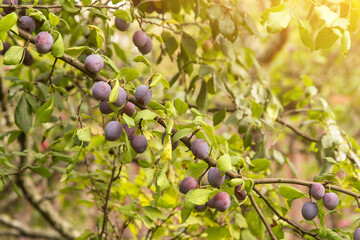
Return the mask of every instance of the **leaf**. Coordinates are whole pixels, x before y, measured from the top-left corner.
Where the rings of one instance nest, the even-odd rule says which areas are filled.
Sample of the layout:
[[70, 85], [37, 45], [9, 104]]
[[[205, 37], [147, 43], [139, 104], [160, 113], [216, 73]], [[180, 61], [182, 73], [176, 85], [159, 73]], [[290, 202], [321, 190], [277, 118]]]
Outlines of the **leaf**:
[[201, 65], [199, 69], [199, 78], [201, 78], [214, 72], [215, 71], [214, 67], [213, 67], [209, 65]]
[[160, 82], [163, 77], [162, 74], [158, 73], [156, 73], [152, 78], [151, 84], [148, 86], [153, 87], [154, 87]]
[[188, 166], [185, 176], [187, 177], [190, 176], [195, 178], [196, 179], [200, 177], [203, 172], [207, 169], [208, 165], [206, 162], [202, 161], [201, 162], [193, 163]]
[[275, 33], [279, 32], [287, 27], [291, 19], [290, 14], [288, 9], [284, 9], [284, 10], [276, 12], [269, 12], [269, 13], [266, 24], [266, 28], [268, 33]]
[[250, 166], [250, 170], [256, 172], [264, 171], [265, 170], [269, 168], [271, 161], [270, 161], [266, 159], [255, 159], [251, 161], [251, 164], [254, 166]]
[[188, 55], [194, 55], [196, 51], [197, 47], [197, 43], [195, 39], [190, 35], [186, 33], [183, 33], [181, 40], [181, 44], [183, 48], [184, 48]]
[[75, 7], [75, 3], [74, 0], [60, 0], [61, 5], [63, 9], [67, 12], [71, 13], [75, 13], [81, 10]]
[[117, 9], [114, 13], [115, 16], [129, 23], [133, 21], [132, 13], [131, 15], [130, 9]]
[[23, 95], [21, 97], [15, 110], [15, 117], [14, 115], [16, 125], [23, 131], [26, 133], [28, 133], [32, 126], [32, 114], [31, 109], [29, 105], [26, 100], [26, 98], [23, 93]]
[[220, 172], [225, 172], [231, 170], [232, 170], [232, 166], [231, 159], [229, 154], [225, 154], [219, 158], [217, 162], [217, 166], [218, 166]]
[[175, 133], [174, 137], [173, 138], [173, 142], [175, 142], [188, 135], [194, 131], [194, 129], [192, 128], [185, 128], [183, 129], [182, 129]]
[[6, 40], [7, 32], [14, 26], [16, 26], [17, 20], [18, 19], [16, 13], [14, 12], [10, 14], [8, 14], [0, 20], [0, 32], [1, 40], [4, 41]]
[[54, 26], [58, 25], [59, 23], [60, 22], [58, 17], [52, 12], [50, 12], [49, 15], [49, 19], [51, 24]]
[[119, 81], [117, 80], [115, 80], [115, 84], [112, 90], [111, 91], [109, 98], [109, 102], [112, 103], [113, 103], [117, 100], [119, 92], [120, 84], [119, 86]]
[[138, 70], [133, 68], [128, 68], [130, 69], [127, 69], [125, 77], [126, 82], [127, 81], [131, 81], [135, 79], [139, 76], [139, 74]]
[[251, 100], [251, 110], [252, 114], [255, 118], [259, 118], [261, 117], [263, 113], [263, 109], [262, 105], [259, 104], [254, 101]]
[[206, 189], [196, 189], [191, 192], [187, 193], [190, 194], [188, 201], [196, 205], [202, 205], [206, 203], [214, 194], [213, 193], [214, 191]]
[[91, 130], [89, 126], [79, 129], [77, 129], [76, 134], [78, 137], [80, 141], [84, 141], [89, 142], [91, 141]]
[[188, 104], [183, 101], [179, 98], [178, 97], [175, 101], [175, 108], [179, 115], [181, 115], [185, 113], [186, 113], [186, 112], [188, 109]]
[[19, 135], [21, 132], [21, 131], [16, 130], [12, 130], [7, 142], [7, 145], [9, 145], [16, 140]]
[[225, 38], [221, 36], [218, 40], [219, 42], [220, 48], [224, 55], [231, 59], [231, 60], [235, 60], [236, 58], [236, 56], [234, 50], [233, 45], [230, 41]]
[[22, 58], [24, 49], [23, 47], [15, 46], [11, 46], [5, 54], [4, 57], [4, 64], [7, 65], [15, 65], [19, 64]]
[[96, 39], [98, 48], [101, 48], [103, 44], [103, 43], [105, 40], [105, 36], [102, 30], [98, 27], [94, 25], [88, 25], [88, 29], [91, 30], [95, 31], [97, 36]]
[[87, 46], [77, 46], [79, 47], [74, 47], [66, 49], [65, 52], [67, 54], [75, 58], [76, 58], [84, 51], [90, 48]]
[[216, 138], [214, 131], [214, 128], [207, 124], [203, 124], [203, 126], [204, 130], [210, 139], [211, 143], [215, 149], [218, 149], [219, 147], [217, 143]]
[[341, 52], [345, 55], [349, 50], [351, 46], [351, 40], [349, 31], [344, 31], [341, 39]]
[[12, 185], [14, 190], [18, 197], [18, 198], [22, 198], [22, 196], [21, 192], [19, 188], [15, 182], [12, 182]]
[[224, 108], [226, 107], [222, 108], [214, 114], [213, 119], [213, 125], [216, 126], [223, 121], [226, 115], [226, 108]]
[[224, 14], [218, 21], [218, 26], [221, 33], [225, 36], [229, 36], [233, 35], [236, 29], [236, 26], [234, 20], [230, 14]]
[[208, 106], [207, 104], [208, 92], [207, 88], [207, 84], [205, 80], [202, 80], [202, 82], [201, 86], [200, 91], [196, 100], [197, 108], [198, 106], [199, 110], [205, 112]]
[[318, 18], [324, 21], [326, 26], [329, 27], [331, 26], [334, 21], [338, 18], [338, 15], [330, 10], [326, 5], [320, 5], [322, 6], [315, 7], [315, 13]]
[[60, 33], [59, 33], [57, 38], [51, 49], [52, 54], [55, 58], [59, 58], [63, 56], [64, 54], [64, 44], [63, 39]]
[[306, 194], [294, 188], [287, 186], [280, 186], [277, 192], [283, 197], [287, 199], [293, 199], [302, 198], [306, 197]]
[[41, 107], [36, 110], [35, 114], [35, 118], [34, 127], [38, 127], [39, 126], [43, 123], [45, 123], [49, 121], [51, 117], [54, 107], [54, 99], [52, 98], [53, 99], [49, 100], [42, 105]]
[[159, 175], [156, 181], [156, 187], [157, 191], [162, 191], [167, 189], [171, 186], [170, 185], [168, 181], [164, 170], [162, 170]]
[[117, 73], [120, 71], [116, 65], [112, 60], [112, 59], [106, 56], [107, 55], [103, 55], [101, 56], [104, 61], [104, 63], [108, 66], [114, 71]]
[[156, 116], [157, 118], [157, 114], [146, 109], [141, 111], [136, 115], [134, 119], [135, 123], [139, 123], [141, 119], [146, 120], [153, 120]]
[[52, 173], [44, 166], [29, 166], [28, 168], [32, 171], [43, 177], [48, 178], [52, 176]]
[[314, 45], [312, 37], [308, 30], [308, 29], [305, 28], [303, 24], [300, 20], [298, 20], [299, 28], [299, 32], [301, 40], [304, 45], [312, 50], [314, 47]]
[[151, 64], [150, 63], [143, 55], [140, 55], [136, 57], [132, 60], [138, 63], [140, 62], [145, 64], [148, 68], [151, 68]]
[[341, 35], [340, 31], [338, 29], [330, 28], [325, 28], [320, 31], [319, 32], [316, 38], [315, 48], [316, 50], [321, 49], [325, 49], [330, 47], [338, 40]]

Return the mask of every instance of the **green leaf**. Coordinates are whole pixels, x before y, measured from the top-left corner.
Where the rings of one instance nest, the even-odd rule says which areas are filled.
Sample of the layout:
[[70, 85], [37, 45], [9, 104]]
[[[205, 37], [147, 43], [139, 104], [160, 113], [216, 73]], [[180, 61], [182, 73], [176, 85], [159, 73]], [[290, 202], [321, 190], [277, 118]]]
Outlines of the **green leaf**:
[[206, 203], [211, 197], [215, 195], [216, 194], [213, 194], [214, 191], [206, 189], [194, 189], [193, 191], [188, 193], [189, 194], [190, 194], [188, 201], [196, 205], [202, 205]]
[[185, 128], [183, 129], [182, 129], [175, 133], [174, 137], [173, 138], [173, 142], [175, 142], [188, 135], [194, 131], [194, 129], [192, 128]]
[[11, 46], [5, 54], [4, 57], [4, 64], [7, 65], [15, 65], [19, 64], [22, 58], [24, 49], [23, 47], [15, 46]]
[[251, 108], [252, 114], [255, 118], [259, 118], [261, 117], [263, 113], [263, 109], [262, 105], [259, 104], [254, 101], [251, 100]]
[[77, 129], [76, 134], [78, 137], [80, 141], [84, 141], [89, 142], [91, 141], [91, 128], [89, 126], [79, 129]]
[[7, 15], [0, 20], [0, 32], [1, 40], [4, 41], [6, 40], [7, 32], [14, 26], [16, 26], [17, 18], [18, 20], [16, 13], [14, 12], [12, 13]]
[[156, 187], [157, 191], [162, 191], [167, 189], [171, 186], [170, 185], [166, 176], [166, 174], [164, 170], [162, 170], [157, 178], [156, 183]]
[[75, 13], [81, 10], [75, 7], [75, 1], [73, 0], [60, 0], [60, 2], [62, 6], [63, 9], [67, 12], [71, 13]]
[[208, 104], [207, 105], [208, 95], [207, 84], [205, 80], [202, 81], [202, 82], [200, 91], [196, 100], [196, 103], [200, 111], [206, 112], [205, 111], [207, 110]]
[[306, 194], [294, 188], [287, 186], [280, 186], [277, 192], [283, 197], [287, 199], [295, 199], [302, 198], [306, 197]]
[[59, 22], [59, 18], [55, 15], [54, 16], [53, 12], [50, 12], [49, 15], [49, 19], [51, 24], [54, 26], [58, 25], [60, 21]]
[[144, 169], [146, 175], [147, 181], [147, 188], [150, 188], [153, 182], [153, 181], [155, 174], [155, 169], [147, 168], [149, 169]]
[[130, 69], [127, 69], [125, 77], [126, 82], [127, 81], [131, 81], [135, 79], [139, 76], [139, 74], [138, 70], [133, 68], [128, 68]]
[[117, 100], [119, 92], [120, 84], [119, 86], [119, 81], [117, 80], [116, 79], [115, 84], [112, 90], [111, 91], [109, 98], [109, 102], [112, 103], [113, 103]]
[[154, 75], [151, 80], [151, 84], [149, 86], [151, 87], [155, 87], [160, 81], [161, 83], [161, 79], [163, 78], [162, 74], [158, 73], [154, 74]]
[[29, 166], [28, 168], [32, 171], [38, 174], [43, 177], [48, 178], [52, 176], [52, 173], [44, 166]]
[[181, 100], [182, 99], [177, 98], [175, 101], [175, 108], [177, 111], [179, 115], [181, 115], [185, 113], [186, 113], [186, 112], [188, 109], [188, 104]]
[[218, 26], [221, 33], [225, 36], [230, 36], [234, 34], [236, 29], [236, 26], [233, 17], [229, 14], [224, 14], [218, 21]]
[[7, 145], [9, 145], [16, 140], [19, 135], [21, 132], [21, 131], [16, 130], [12, 130], [7, 142]]
[[12, 182], [12, 185], [14, 190], [18, 197], [18, 198], [22, 198], [22, 196], [21, 192], [19, 188], [15, 182]]
[[213, 67], [209, 65], [201, 65], [199, 69], [199, 78], [201, 78], [214, 72], [215, 71], [214, 67]]
[[43, 123], [45, 123], [49, 121], [51, 117], [54, 107], [54, 99], [52, 98], [53, 99], [49, 100], [42, 105], [41, 107], [36, 110], [35, 115], [35, 120], [34, 127], [38, 127], [39, 126]]
[[208, 165], [206, 162], [202, 161], [201, 162], [193, 163], [188, 166], [185, 176], [187, 177], [190, 176], [195, 178], [196, 179], [200, 177], [203, 172], [207, 169]]
[[250, 166], [250, 170], [256, 172], [264, 171], [265, 170], [269, 168], [271, 161], [270, 161], [266, 159], [255, 159], [251, 161], [251, 164], [254, 166]]
[[349, 31], [344, 31], [341, 39], [341, 52], [345, 55], [349, 50], [351, 46], [351, 40]]
[[333, 28], [323, 28], [318, 34], [316, 38], [315, 49], [315, 50], [331, 48], [330, 47], [342, 36], [340, 30]]
[[156, 116], [157, 118], [157, 114], [146, 109], [141, 111], [136, 115], [134, 119], [135, 123], [139, 123], [141, 119], [146, 120], [151, 120], [155, 118]]
[[66, 49], [65, 52], [67, 54], [75, 58], [76, 58], [84, 51], [90, 48], [87, 46], [77, 46], [79, 47], [74, 47]]
[[52, 54], [55, 58], [59, 58], [63, 56], [64, 54], [64, 44], [63, 39], [60, 33], [59, 33], [57, 38], [51, 49]]
[[229, 154], [225, 154], [219, 158], [217, 162], [217, 166], [218, 166], [220, 172], [225, 172], [231, 170], [232, 170], [232, 168], [231, 159]]
[[114, 13], [115, 16], [119, 18], [124, 20], [129, 23], [130, 21], [131, 23], [133, 19], [132, 17], [132, 13], [131, 15], [130, 9], [117, 9]]
[[103, 43], [105, 40], [105, 36], [102, 30], [98, 27], [94, 25], [88, 25], [88, 29], [91, 30], [95, 31], [97, 36], [96, 39], [98, 48], [101, 48], [103, 44]]
[[195, 39], [190, 35], [186, 33], [183, 33], [181, 40], [181, 44], [183, 48], [184, 48], [188, 55], [194, 55], [196, 51], [197, 47], [197, 43]]
[[151, 64], [150, 63], [143, 55], [140, 55], [136, 57], [132, 60], [139, 63], [140, 62], [144, 63], [148, 68], [151, 68]]
[[29, 105], [26, 100], [26, 98], [23, 93], [23, 95], [21, 97], [15, 110], [15, 117], [14, 115], [16, 125], [23, 131], [26, 133], [28, 133], [32, 126], [32, 114], [31, 109]]
[[105, 64], [109, 66], [111, 69], [117, 73], [120, 71], [116, 65], [111, 59], [112, 58], [110, 58], [105, 55], [100, 56], [103, 58]]
[[129, 128], [134, 127], [135, 125], [134, 119], [125, 114], [123, 114], [123, 117]]
[[211, 143], [215, 149], [218, 149], [219, 148], [216, 138], [214, 131], [214, 128], [207, 124], [203, 124], [204, 131], [205, 131], [207, 135], [210, 139]]
[[315, 13], [318, 18], [324, 21], [326, 26], [329, 27], [333, 24], [333, 23], [338, 17], [338, 15], [330, 10], [326, 5], [320, 5], [322, 6], [315, 7]]
[[284, 10], [277, 12], [269, 12], [266, 25], [267, 32], [271, 33], [275, 33], [279, 32], [288, 26], [289, 23], [291, 18], [290, 15], [290, 13], [288, 9], [284, 9]]
[[314, 45], [312, 37], [308, 30], [308, 29], [305, 28], [303, 24], [300, 20], [298, 20], [299, 28], [299, 32], [301, 40], [304, 45], [312, 50], [314, 47]]
[[213, 125], [216, 126], [223, 121], [226, 115], [226, 109], [225, 107], [221, 109], [214, 114], [213, 119]]

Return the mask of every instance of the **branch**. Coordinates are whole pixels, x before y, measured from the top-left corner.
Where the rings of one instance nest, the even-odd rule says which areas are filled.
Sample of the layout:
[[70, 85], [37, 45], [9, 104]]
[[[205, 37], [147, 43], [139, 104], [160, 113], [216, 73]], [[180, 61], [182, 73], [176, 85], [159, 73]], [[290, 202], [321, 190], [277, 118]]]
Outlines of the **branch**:
[[308, 235], [316, 239], [319, 239], [316, 235], [301, 228], [302, 227], [297, 225], [289, 219], [286, 218], [281, 215], [280, 214], [271, 204], [266, 197], [262, 194], [255, 188], [252, 189], [259, 195], [259, 196], [278, 217], [280, 219], [286, 222], [290, 225], [294, 227], [298, 230], [300, 231], [301, 235]]
[[249, 194], [249, 198], [256, 211], [264, 224], [267, 230], [270, 235], [272, 240], [277, 240], [277, 239], [273, 232], [272, 231], [271, 226], [267, 223], [265, 218], [259, 207], [256, 202], [253, 196], [251, 195], [253, 194]]
[[5, 236], [3, 235], [12, 236], [18, 236], [31, 238], [38, 239], [46, 239], [57, 240], [64, 239], [59, 236], [59, 235], [48, 230], [43, 229], [41, 230], [36, 230], [31, 227], [28, 226], [19, 221], [11, 219], [10, 217], [4, 214], [0, 214], [0, 224], [1, 224], [12, 229], [14, 229], [9, 231], [4, 232], [0, 232], [0, 236]]
[[[38, 9], [61, 9], [63, 8], [61, 4], [57, 4], [55, 5], [34, 5], [36, 6], [30, 5], [16, 5], [15, 7], [18, 9], [29, 9], [33, 8]], [[74, 6], [80, 10], [83, 8], [95, 8], [99, 9], [103, 8], [112, 9], [117, 9], [126, 4], [122, 4], [118, 6], [99, 5], [83, 5], [75, 4]], [[0, 8], [9, 8], [10, 6], [6, 4], [2, 4], [1, 6], [0, 4]]]
[[307, 135], [297, 128], [287, 123], [281, 119], [277, 118], [276, 121], [284, 125], [284, 126], [289, 128], [298, 135], [302, 137], [302, 138], [311, 142], [318, 142], [318, 140], [312, 137]]

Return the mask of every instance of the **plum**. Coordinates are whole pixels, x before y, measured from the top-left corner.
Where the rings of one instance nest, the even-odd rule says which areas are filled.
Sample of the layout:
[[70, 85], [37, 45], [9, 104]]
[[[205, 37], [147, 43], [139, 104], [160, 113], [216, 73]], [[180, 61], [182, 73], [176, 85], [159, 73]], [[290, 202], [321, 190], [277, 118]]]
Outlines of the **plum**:
[[115, 25], [117, 29], [121, 31], [125, 31], [128, 30], [129, 26], [130, 28], [130, 23], [129, 23], [124, 20], [120, 18], [116, 17], [115, 20]]
[[135, 105], [133, 103], [129, 102], [127, 102], [124, 107], [123, 106], [122, 112], [131, 117], [134, 114], [135, 110]]
[[180, 183], [179, 186], [179, 191], [184, 194], [185, 194], [191, 190], [194, 189], [196, 189], [198, 183], [196, 179], [192, 177], [188, 177], [184, 178]]
[[126, 96], [127, 98], [125, 90], [121, 87], [119, 87], [119, 90], [117, 100], [112, 104], [117, 107], [121, 107], [126, 101]]
[[207, 206], [211, 208], [215, 208], [215, 199], [216, 195], [210, 199], [207, 203]]
[[323, 185], [319, 183], [315, 183], [311, 185], [310, 192], [311, 195], [314, 199], [319, 200], [323, 198], [325, 194], [325, 189]]
[[135, 97], [137, 102], [142, 105], [145, 106], [151, 101], [152, 95], [152, 91], [148, 86], [144, 85], [140, 85], [136, 90], [135, 93]]
[[315, 218], [317, 216], [318, 212], [318, 207], [316, 203], [307, 201], [309, 202], [305, 202], [305, 203], [302, 208], [301, 212], [303, 217], [307, 220], [311, 220]]
[[111, 121], [106, 125], [105, 130], [105, 139], [109, 141], [115, 141], [119, 139], [121, 137], [122, 133], [122, 129], [123, 127], [120, 122], [116, 121]]
[[129, 128], [127, 124], [124, 124], [123, 127], [128, 137], [128, 139], [132, 140], [131, 139], [135, 136], [136, 129], [135, 126], [130, 128]]
[[[3, 0], [2, 4], [5, 5], [18, 5], [18, 0]], [[4, 12], [7, 14], [11, 13], [15, 11], [15, 7], [10, 7], [8, 8], [3, 8]]]
[[223, 183], [225, 179], [225, 175], [221, 176], [222, 173], [220, 173], [218, 168], [216, 166], [215, 168], [211, 168], [208, 173], [208, 181], [211, 186], [216, 187], [220, 187]]
[[141, 30], [137, 30], [133, 35], [132, 39], [135, 46], [139, 48], [143, 47], [146, 43], [148, 39], [148, 38], [147, 34], [143, 31]]
[[25, 53], [23, 63], [28, 66], [32, 65], [34, 61], [32, 56], [30, 52], [27, 50], [25, 50]]
[[101, 113], [105, 114], [109, 114], [113, 112], [113, 111], [110, 105], [107, 100], [100, 100], [99, 103], [99, 108], [101, 112]]
[[104, 65], [104, 64], [103, 60], [101, 56], [97, 54], [92, 54], [88, 56], [87, 57], [85, 60], [85, 65], [86, 69], [92, 73], [96, 73], [100, 72], [103, 69]]
[[143, 153], [146, 149], [148, 144], [146, 137], [143, 135], [135, 135], [131, 140], [131, 145], [135, 152], [139, 153]]
[[143, 47], [139, 47], [138, 50], [144, 55], [145, 55], [151, 52], [153, 47], [152, 39], [149, 37], [148, 36], [145, 44]]
[[360, 240], [360, 229], [358, 226], [358, 228], [356, 228], [355, 232], [354, 230], [353, 240]]
[[202, 48], [204, 52], [208, 52], [212, 50], [213, 50], [213, 43], [209, 40], [208, 40], [204, 42], [203, 41]]
[[28, 16], [22, 16], [19, 20], [19, 28], [20, 28], [29, 33], [31, 33], [35, 30], [36, 24], [34, 19]]
[[242, 186], [242, 184], [240, 184], [236, 186], [234, 190], [234, 194], [236, 198], [240, 201], [242, 201], [246, 199], [247, 194], [245, 190], [246, 189], [241, 190]]
[[195, 205], [194, 209], [199, 212], [201, 212], [205, 211], [207, 207], [207, 203], [206, 203], [202, 205]]
[[108, 99], [111, 92], [111, 88], [110, 85], [105, 82], [101, 81], [95, 83], [92, 89], [92, 94], [95, 99], [100, 100], [106, 100]]
[[5, 41], [4, 43], [3, 41], [3, 49], [0, 53], [2, 55], [4, 55], [6, 52], [11, 46], [9, 42]]
[[[173, 151], [177, 148], [179, 144], [179, 140], [175, 142], [173, 142], [173, 135], [171, 135], [171, 137], [172, 151]], [[166, 136], [166, 132], [165, 131], [162, 135], [162, 144], [164, 144], [165, 136]]]
[[209, 147], [207, 143], [204, 139], [196, 139], [198, 140], [194, 140], [191, 144], [191, 150], [193, 154], [196, 158], [203, 159], [207, 158], [209, 153]]
[[221, 212], [225, 212], [229, 207], [231, 203], [231, 199], [229, 194], [225, 192], [219, 192], [215, 197], [214, 201], [214, 205], [217, 210]]
[[54, 41], [54, 40], [51, 34], [47, 33], [49, 32], [41, 31], [43, 32], [38, 33], [35, 39], [35, 44], [37, 49], [39, 53], [44, 53], [48, 52], [52, 48]]
[[331, 193], [326, 193], [323, 198], [323, 203], [326, 208], [330, 210], [332, 210], [336, 208], [339, 202], [339, 200], [338, 196], [334, 193], [330, 192]]

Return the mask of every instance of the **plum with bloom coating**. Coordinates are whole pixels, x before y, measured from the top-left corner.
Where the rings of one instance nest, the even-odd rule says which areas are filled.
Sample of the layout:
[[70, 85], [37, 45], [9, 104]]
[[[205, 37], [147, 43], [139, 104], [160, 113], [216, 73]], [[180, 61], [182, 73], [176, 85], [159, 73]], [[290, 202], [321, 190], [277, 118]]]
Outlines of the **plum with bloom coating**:
[[38, 33], [35, 39], [35, 44], [38, 52], [41, 53], [45, 53], [51, 50], [52, 46], [53, 46], [54, 40], [51, 34], [47, 33], [49, 32], [41, 31], [43, 32]]
[[[3, 0], [2, 4], [5, 5], [18, 5], [18, 0]], [[15, 7], [10, 7], [8, 8], [3, 8], [4, 12], [7, 14], [8, 14], [15, 11]]]
[[[173, 151], [177, 148], [179, 144], [179, 140], [175, 142], [173, 142], [173, 135], [171, 135], [171, 137], [172, 151]], [[162, 135], [162, 144], [164, 144], [165, 136], [166, 136], [166, 132], [165, 131]]]
[[302, 208], [301, 212], [303, 217], [307, 220], [311, 220], [315, 218], [317, 216], [318, 212], [318, 207], [316, 203], [312, 202], [305, 202], [305, 203]]
[[191, 144], [191, 150], [194, 156], [200, 159], [205, 159], [207, 156], [208, 158], [209, 151], [209, 147], [207, 143], [204, 139], [196, 139], [198, 140], [194, 140]]
[[330, 210], [332, 210], [336, 208], [339, 202], [339, 198], [338, 197], [335, 193], [331, 192], [330, 193], [326, 193], [323, 198], [323, 203], [326, 208]]
[[323, 185], [319, 183], [315, 183], [311, 185], [310, 191], [311, 195], [314, 199], [319, 200], [323, 198], [325, 194], [325, 189]]
[[129, 102], [127, 102], [124, 107], [123, 106], [122, 112], [131, 117], [134, 114], [135, 110], [135, 105], [133, 103]]
[[245, 190], [246, 189], [241, 190], [242, 186], [242, 184], [240, 184], [236, 186], [234, 190], [234, 194], [236, 198], [240, 201], [242, 201], [246, 199], [247, 194]]
[[196, 188], [198, 183], [196, 179], [190, 176], [191, 177], [187, 177], [182, 180], [179, 185], [179, 191], [184, 194], [185, 194], [191, 190], [191, 189], [195, 189]]
[[100, 100], [108, 100], [109, 96], [111, 92], [111, 88], [110, 85], [105, 82], [101, 81], [95, 83], [92, 89], [92, 94], [95, 99]]
[[222, 174], [216, 166], [215, 168], [211, 168], [208, 173], [208, 181], [211, 186], [216, 187], [220, 187], [223, 183], [225, 179], [225, 175], [221, 176]]
[[148, 144], [146, 137], [143, 135], [135, 135], [131, 140], [131, 145], [135, 152], [139, 153], [143, 153], [146, 149]]
[[22, 16], [19, 20], [19, 28], [20, 28], [29, 33], [31, 33], [35, 30], [36, 24], [33, 18], [32, 18], [28, 16]]
[[145, 55], [151, 52], [153, 47], [152, 39], [149, 37], [148, 36], [145, 44], [143, 47], [139, 47], [138, 50], [144, 55]]
[[144, 85], [140, 85], [136, 90], [135, 93], [135, 97], [137, 102], [142, 105], [145, 106], [151, 101], [152, 95], [152, 91], [148, 86]]
[[11, 46], [9, 42], [5, 41], [4, 43], [3, 41], [3, 49], [0, 53], [2, 55], [4, 55]]
[[214, 201], [214, 205], [217, 210], [221, 212], [225, 212], [229, 207], [231, 203], [231, 199], [229, 194], [225, 192], [219, 192], [215, 197]]
[[110, 105], [107, 100], [102, 100], [100, 101], [99, 102], [99, 108], [101, 112], [101, 113], [105, 114], [109, 114], [113, 112], [113, 111]]
[[129, 26], [130, 28], [130, 23], [129, 23], [124, 20], [120, 18], [116, 17], [115, 20], [115, 25], [117, 29], [121, 31], [125, 31], [128, 30]]
[[117, 107], [121, 107], [126, 101], [126, 96], [127, 98], [125, 90], [121, 87], [119, 87], [118, 95], [117, 100], [112, 104]]
[[85, 66], [87, 70], [93, 73], [97, 73], [101, 71], [103, 69], [104, 65], [104, 64], [103, 60], [101, 56], [96, 54], [92, 54], [88, 56], [87, 57], [85, 60]]
[[141, 30], [137, 30], [133, 35], [132, 39], [135, 46], [139, 48], [143, 47], [146, 44], [148, 36], [147, 35], [144, 31]]
[[202, 205], [195, 205], [194, 209], [199, 212], [201, 212], [205, 211], [207, 207], [207, 203], [206, 203]]
[[360, 240], [360, 229], [358, 226], [358, 228], [356, 228], [355, 232], [354, 230], [353, 240]]
[[129, 128], [127, 124], [124, 124], [123, 127], [127, 135], [129, 140], [131, 140], [135, 135], [136, 130], [135, 126], [130, 128]]
[[118, 140], [121, 136], [122, 135], [122, 131], [123, 127], [120, 122], [116, 121], [112, 121], [108, 123], [105, 128], [105, 139], [109, 141], [114, 141]]

